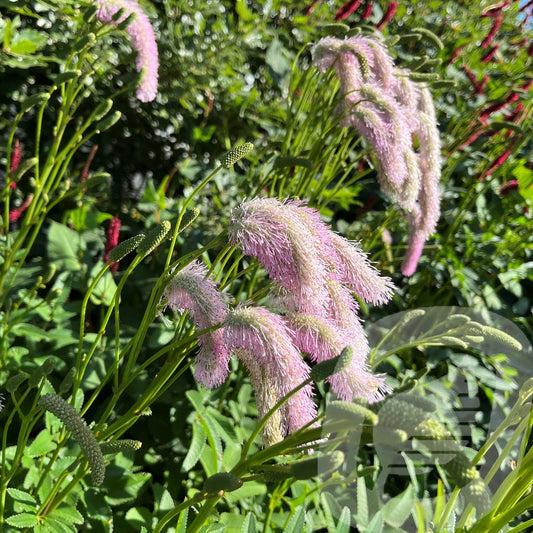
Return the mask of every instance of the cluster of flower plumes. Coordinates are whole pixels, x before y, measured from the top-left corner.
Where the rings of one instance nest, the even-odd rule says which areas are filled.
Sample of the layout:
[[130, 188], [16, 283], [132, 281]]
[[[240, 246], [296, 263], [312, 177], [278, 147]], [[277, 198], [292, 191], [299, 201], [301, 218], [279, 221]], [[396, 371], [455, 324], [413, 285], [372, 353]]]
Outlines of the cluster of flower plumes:
[[[126, 30], [131, 40], [132, 45], [137, 54], [136, 63], [137, 72], [143, 72], [142, 80], [136, 92], [137, 98], [143, 102], [148, 102], [154, 100], [157, 93], [159, 60], [158, 59], [158, 51], [154, 32], [149, 19], [135, 0], [96, 0], [97, 11], [96, 15], [99, 20], [106, 23], [119, 24], [134, 13], [134, 17]], [[116, 16], [119, 11], [123, 11], [121, 15]]]
[[[312, 362], [318, 363], [335, 357], [347, 346], [353, 346], [354, 356], [348, 367], [328, 378], [332, 391], [343, 400], [350, 401], [355, 397], [362, 397], [371, 402], [378, 401], [390, 390], [382, 377], [371, 373], [367, 363], [369, 348], [357, 311], [358, 306], [352, 292], [364, 301], [375, 304], [385, 303], [391, 298], [393, 287], [391, 280], [382, 276], [370, 263], [365, 253], [355, 244], [331, 231], [321, 219], [318, 212], [295, 201], [281, 201], [277, 199], [254, 199], [241, 204], [232, 211], [228, 233], [230, 244], [241, 247], [244, 254], [255, 257], [267, 272], [272, 282], [268, 308], [241, 304], [230, 310], [226, 296], [218, 290], [217, 284], [206, 276], [207, 268], [196, 261], [171, 276], [164, 296], [166, 304], [181, 312], [188, 310], [198, 328], [208, 330], [199, 336], [199, 350], [196, 360], [195, 378], [205, 387], [212, 388], [224, 382], [229, 373], [228, 363], [232, 354], [236, 355], [247, 368], [256, 393], [259, 416], [263, 416], [284, 396], [309, 377], [310, 369], [301, 354], [307, 354]], [[312, 388], [309, 384], [292, 396], [268, 422], [263, 432], [263, 443], [269, 445], [278, 442], [287, 434], [312, 422], [316, 414]]]
[[[313, 61], [322, 73], [333, 67], [340, 82], [341, 101], [337, 110], [342, 118], [341, 125], [354, 126], [371, 146], [375, 153], [378, 180], [382, 191], [407, 212], [410, 233], [407, 252], [402, 265], [402, 273], [407, 276], [414, 274], [426, 239], [435, 229], [440, 213], [439, 179], [441, 170], [440, 142], [433, 102], [429, 89], [421, 84], [410, 80], [409, 71], [397, 68], [383, 45], [377, 40], [364, 37], [341, 39], [328, 37], [319, 41], [313, 48]], [[415, 150], [414, 139], [419, 144]]]

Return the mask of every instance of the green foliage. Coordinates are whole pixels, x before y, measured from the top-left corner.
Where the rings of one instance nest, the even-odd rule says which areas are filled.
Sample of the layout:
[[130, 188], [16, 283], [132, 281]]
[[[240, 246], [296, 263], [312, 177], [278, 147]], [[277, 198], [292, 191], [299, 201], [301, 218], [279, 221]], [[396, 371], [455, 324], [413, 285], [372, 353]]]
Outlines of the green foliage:
[[[0, 347], [0, 531], [176, 531], [281, 532], [320, 531], [474, 531], [526, 530], [532, 519], [531, 381], [524, 381], [528, 371], [532, 297], [531, 214], [533, 195], [531, 112], [531, 26], [523, 22], [518, 1], [505, 6], [493, 42], [482, 46], [494, 22], [488, 2], [404, 2], [380, 33], [376, 29], [387, 2], [366, 2], [343, 21], [334, 22], [342, 1], [280, 3], [263, 1], [141, 2], [156, 30], [161, 64], [157, 100], [143, 105], [133, 95], [140, 78], [124, 21], [118, 28], [98, 22], [95, 5], [58, 0], [3, 2], [0, 23]], [[165, 310], [161, 299], [170, 273], [197, 259], [204, 260], [221, 289], [236, 300], [265, 306], [270, 282], [263, 270], [224, 243], [229, 211], [246, 196], [295, 197], [316, 208], [339, 233], [359, 241], [396, 285], [395, 300], [385, 309], [361, 306], [372, 350], [368, 365], [385, 373], [394, 392], [375, 405], [329, 399], [328, 380], [357, 357], [350, 348], [311, 369], [319, 407], [317, 419], [267, 449], [259, 446], [261, 428], [298, 392], [293, 390], [259, 421], [248, 375], [233, 361], [228, 382], [213, 390], [197, 389], [190, 372], [203, 332], [192, 326], [194, 317]], [[397, 63], [429, 87], [435, 98], [443, 145], [442, 216], [435, 236], [426, 244], [418, 272], [407, 280], [398, 273], [406, 242], [406, 221], [379, 191], [370, 151], [356, 131], [341, 127], [335, 110], [339, 86], [333, 72], [323, 76], [311, 64], [309, 45], [323, 36], [380, 35]], [[111, 250], [105, 245], [106, 225], [115, 216], [122, 221], [119, 244]], [[465, 412], [475, 403], [475, 413], [463, 426], [451, 411]], [[22, 161], [12, 169], [17, 140], [22, 148]], [[398, 475], [388, 467], [400, 460], [404, 470]], [[454, 306], [443, 314], [429, 309], [434, 306]], [[365, 4], [373, 4], [370, 18], [362, 18]], [[454, 392], [457, 382], [464, 383], [464, 396]], [[496, 311], [510, 321], [495, 320], [490, 311]]]

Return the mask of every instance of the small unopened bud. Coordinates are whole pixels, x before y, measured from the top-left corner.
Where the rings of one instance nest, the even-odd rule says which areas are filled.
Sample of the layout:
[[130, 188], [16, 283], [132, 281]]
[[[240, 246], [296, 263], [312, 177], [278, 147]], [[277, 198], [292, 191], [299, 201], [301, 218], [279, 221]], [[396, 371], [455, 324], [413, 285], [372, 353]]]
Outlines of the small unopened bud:
[[222, 166], [228, 169], [233, 165], [244, 157], [253, 150], [254, 147], [252, 143], [248, 142], [234, 148], [225, 154], [220, 161]]
[[8, 379], [5, 386], [6, 391], [10, 393], [14, 393], [22, 383], [24, 383], [29, 377], [29, 375], [25, 373], [20, 373], [15, 375]]
[[372, 411], [356, 403], [353, 403], [341, 401], [333, 401], [327, 404], [326, 417], [327, 423], [339, 421], [339, 420], [356, 428], [360, 427], [364, 423], [374, 425], [378, 424], [378, 415]]
[[100, 449], [104, 455], [117, 453], [127, 451], [132, 451], [140, 449], [142, 446], [142, 442], [136, 440], [126, 439], [119, 439], [119, 440], [108, 442], [104, 442], [100, 444]]
[[75, 369], [74, 367], [69, 369], [69, 370], [62, 381], [59, 386], [59, 393], [64, 394], [70, 390], [73, 384], [75, 376], [76, 376], [76, 367]]
[[187, 210], [184, 214], [180, 223], [179, 229], [178, 233], [180, 233], [185, 229], [199, 216], [200, 212], [201, 211], [197, 208], [192, 208], [194, 209]]
[[311, 369], [310, 378], [316, 382], [320, 382], [341, 371], [348, 367], [353, 357], [354, 351], [351, 346], [346, 346], [342, 351], [340, 355], [317, 364]]
[[98, 123], [96, 124], [96, 128], [97, 132], [101, 132], [105, 131], [113, 126], [120, 119], [121, 115], [121, 111], [115, 111], [109, 115]]
[[242, 480], [236, 476], [230, 473], [220, 472], [222, 473], [217, 473], [211, 476], [205, 481], [204, 486], [204, 491], [210, 494], [216, 494], [220, 492], [220, 491], [229, 492], [236, 490], [242, 486], [243, 484]]
[[137, 251], [138, 255], [144, 257], [150, 253], [162, 243], [165, 239], [169, 231], [170, 231], [171, 225], [169, 221], [164, 221], [154, 227], [150, 229], [147, 233], [145, 237], [138, 246]]
[[55, 365], [55, 359], [52, 357], [50, 357], [45, 360], [41, 366], [42, 371], [45, 376], [46, 376], [53, 372]]
[[109, 252], [108, 259], [111, 262], [117, 262], [124, 258], [128, 254], [136, 250], [140, 244], [145, 238], [145, 234], [138, 234], [120, 243], [114, 248]]

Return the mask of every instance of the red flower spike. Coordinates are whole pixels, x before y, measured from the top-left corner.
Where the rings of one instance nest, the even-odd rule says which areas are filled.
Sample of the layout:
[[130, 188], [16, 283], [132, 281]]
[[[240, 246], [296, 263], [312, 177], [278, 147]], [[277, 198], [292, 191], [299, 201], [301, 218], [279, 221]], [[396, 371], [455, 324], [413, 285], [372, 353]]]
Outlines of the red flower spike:
[[387, 6], [386, 10], [382, 18], [377, 25], [376, 24], [377, 29], [381, 31], [385, 26], [393, 17], [397, 10], [399, 4], [396, 2], [390, 2]]
[[367, 5], [366, 8], [366, 9], [362, 16], [362, 19], [367, 19], [371, 17], [373, 9], [373, 5], [372, 0], [370, 0]]
[[481, 59], [482, 62], [487, 63], [491, 61], [499, 47], [499, 45], [495, 44]]
[[9, 222], [12, 223], [16, 222], [20, 217], [23, 213], [29, 206], [30, 205], [34, 195], [30, 194], [26, 199], [23, 204], [22, 204], [17, 208], [14, 209], [9, 212]]
[[448, 63], [448, 64], [452, 64], [456, 60], [460, 53], [460, 52], [464, 47], [464, 45], [462, 45], [455, 49]]
[[[110, 251], [114, 249], [118, 244], [121, 222], [118, 217], [113, 217], [110, 222], [108, 229], [106, 233], [106, 240], [103, 260], [106, 262], [109, 260], [109, 255]], [[111, 272], [116, 272], [118, 269], [118, 262], [113, 262], [110, 268]]]
[[482, 42], [481, 45], [482, 48], [486, 48], [492, 41], [493, 40], [502, 24], [502, 17], [501, 15], [495, 18], [491, 29], [489, 33]]
[[508, 194], [514, 190], [518, 189], [519, 185], [519, 184], [517, 180], [510, 180], [510, 181], [503, 185], [500, 190], [500, 195], [503, 196], [507, 196]]
[[362, 2], [362, 0], [351, 0], [347, 2], [336, 12], [335, 21], [339, 21], [344, 20], [350, 15], [356, 11]]
[[14, 144], [12, 154], [11, 153], [10, 172], [12, 173], [16, 171], [20, 163], [22, 153], [22, 149], [18, 140], [19, 139], [16, 139]]

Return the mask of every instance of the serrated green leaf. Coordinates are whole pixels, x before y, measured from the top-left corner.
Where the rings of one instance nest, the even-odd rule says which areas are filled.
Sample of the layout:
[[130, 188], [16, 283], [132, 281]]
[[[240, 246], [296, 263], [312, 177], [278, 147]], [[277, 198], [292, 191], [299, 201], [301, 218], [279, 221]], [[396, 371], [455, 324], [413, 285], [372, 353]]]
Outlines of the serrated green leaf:
[[356, 518], [357, 524], [363, 525], [367, 525], [369, 521], [369, 509], [367, 491], [366, 484], [364, 479], [360, 478], [357, 482], [356, 488], [357, 496], [357, 509]]
[[17, 528], [26, 528], [36, 526], [38, 523], [36, 516], [34, 514], [26, 513], [22, 513], [15, 515], [11, 516], [6, 519], [6, 522], [10, 525]]
[[231, 421], [211, 406], [208, 406], [207, 409], [210, 419], [216, 427], [218, 433], [225, 442], [229, 444], [236, 442], [237, 440], [234, 429]]
[[206, 433], [208, 442], [214, 449], [216, 456], [215, 472], [219, 470], [220, 466], [219, 464], [219, 460], [223, 455], [223, 451], [220, 436], [217, 431], [216, 425], [214, 423], [211, 417], [209, 415], [200, 417], [200, 421], [202, 424]]
[[25, 455], [29, 457], [39, 457], [45, 455], [50, 451], [55, 448], [55, 444], [52, 440], [51, 434], [47, 429], [43, 429], [37, 436], [33, 441], [29, 447], [25, 451]]
[[336, 528], [334, 533], [350, 533], [351, 513], [349, 508], [345, 506], [342, 511]]
[[53, 516], [46, 516], [43, 521], [44, 523], [44, 527], [41, 531], [48, 533], [78, 533], [78, 529], [75, 525]]
[[78, 512], [76, 508], [72, 506], [66, 505], [62, 505], [53, 511], [53, 513], [49, 516], [54, 518], [70, 524], [84, 524], [84, 519], [80, 512]]
[[241, 528], [240, 533], [256, 533], [257, 529], [257, 525], [255, 520], [255, 516], [251, 513], [248, 513], [245, 518]]
[[[116, 292], [117, 287], [112, 274], [109, 270], [99, 279], [90, 296], [91, 302], [97, 305], [109, 306], [112, 302]], [[94, 279], [100, 270], [102, 265], [101, 263], [97, 263], [91, 271], [90, 276], [91, 280]]]
[[188, 508], [186, 508], [180, 513], [175, 533], [186, 533], [187, 524], [188, 520]]
[[300, 533], [303, 531], [305, 520], [305, 510], [303, 506], [301, 506], [296, 513], [292, 515], [285, 529], [284, 528], [284, 533]]
[[143, 507], [133, 507], [128, 510], [125, 517], [128, 523], [132, 525], [133, 527], [138, 528], [141, 526], [147, 527], [151, 525], [151, 520], [152, 516], [150, 512], [147, 508]]
[[79, 255], [83, 248], [83, 244], [80, 235], [76, 232], [65, 226], [56, 222], [52, 221], [49, 228], [47, 248], [48, 258], [50, 261], [55, 263], [58, 270], [77, 271], [81, 270], [81, 265]]
[[367, 533], [382, 533], [384, 525], [383, 515], [379, 511], [372, 519], [368, 524], [365, 529], [361, 530]]
[[385, 522], [390, 525], [396, 527], [401, 527], [410, 514], [415, 502], [414, 486], [410, 485], [405, 491], [386, 503], [381, 510]]
[[29, 511], [38, 511], [36, 499], [31, 495], [25, 492], [15, 488], [8, 488], [7, 491], [9, 495], [14, 501], [14, 510], [18, 512]]
[[189, 471], [196, 465], [206, 445], [206, 438], [207, 434], [201, 424], [195, 420], [192, 426], [192, 437], [189, 449], [181, 467], [182, 471]]
[[189, 400], [192, 404], [197, 412], [202, 412], [206, 409], [203, 403], [203, 397], [201, 393], [195, 390], [190, 390], [186, 392], [186, 395]]

